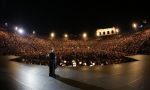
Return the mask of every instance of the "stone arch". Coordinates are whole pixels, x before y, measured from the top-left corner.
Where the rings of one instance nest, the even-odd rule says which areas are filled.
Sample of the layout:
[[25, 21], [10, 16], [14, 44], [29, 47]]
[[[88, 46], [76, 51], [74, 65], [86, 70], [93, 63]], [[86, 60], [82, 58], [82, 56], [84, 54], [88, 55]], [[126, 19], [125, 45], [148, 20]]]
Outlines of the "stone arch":
[[107, 30], [107, 34], [110, 34], [109, 30], [108, 32]]
[[104, 30], [103, 35], [105, 35], [105, 31]]
[[111, 33], [114, 34], [114, 30], [112, 30]]

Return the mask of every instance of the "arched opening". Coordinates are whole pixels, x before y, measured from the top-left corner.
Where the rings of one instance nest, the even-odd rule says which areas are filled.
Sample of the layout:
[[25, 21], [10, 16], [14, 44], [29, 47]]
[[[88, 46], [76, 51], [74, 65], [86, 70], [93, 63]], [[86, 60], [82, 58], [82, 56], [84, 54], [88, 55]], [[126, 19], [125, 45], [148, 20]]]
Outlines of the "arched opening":
[[105, 35], [105, 32], [103, 32], [103, 35]]
[[110, 34], [109, 30], [108, 32], [107, 30], [107, 34]]
[[114, 33], [113, 29], [112, 31], [111, 31], [113, 35]]

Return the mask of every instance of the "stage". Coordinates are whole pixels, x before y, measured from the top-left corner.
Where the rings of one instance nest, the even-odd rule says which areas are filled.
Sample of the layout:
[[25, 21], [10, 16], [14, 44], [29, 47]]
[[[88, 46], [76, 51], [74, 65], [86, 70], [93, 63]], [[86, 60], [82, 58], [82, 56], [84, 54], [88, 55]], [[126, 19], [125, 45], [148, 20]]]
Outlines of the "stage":
[[106, 89], [115, 90], [149, 90], [150, 88], [149, 84], [150, 82], [150, 76], [149, 78], [150, 72], [150, 56], [148, 55], [138, 55], [128, 57], [131, 58], [138, 60], [136, 61], [119, 64], [115, 64], [103, 66], [95, 66], [91, 67], [87, 66], [77, 67], [58, 67], [56, 70], [56, 78], [49, 77], [48, 73], [48, 66], [43, 65], [27, 64], [13, 61], [10, 59], [21, 58], [17, 56], [2, 56], [1, 54], [0, 59], [0, 89], [3, 90], [81, 90], [79, 89], [89, 90], [93, 89], [94, 90], [108, 90]]

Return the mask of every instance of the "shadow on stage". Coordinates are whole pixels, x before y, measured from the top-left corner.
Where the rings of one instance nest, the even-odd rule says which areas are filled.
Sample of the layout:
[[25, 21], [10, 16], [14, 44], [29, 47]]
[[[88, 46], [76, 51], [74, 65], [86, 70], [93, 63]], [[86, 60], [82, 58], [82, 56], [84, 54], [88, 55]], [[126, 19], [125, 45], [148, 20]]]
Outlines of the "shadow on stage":
[[79, 88], [83, 90], [107, 90], [101, 87], [96, 86], [88, 84], [78, 81], [66, 78], [62, 77], [58, 75], [56, 75], [55, 79], [56, 79], [66, 84], [70, 85], [74, 87]]

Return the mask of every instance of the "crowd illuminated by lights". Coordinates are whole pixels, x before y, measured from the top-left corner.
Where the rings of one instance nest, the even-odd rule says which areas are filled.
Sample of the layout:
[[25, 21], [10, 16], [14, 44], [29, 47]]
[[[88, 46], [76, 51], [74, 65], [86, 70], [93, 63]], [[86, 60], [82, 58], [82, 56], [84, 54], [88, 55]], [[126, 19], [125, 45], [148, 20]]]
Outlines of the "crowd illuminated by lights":
[[[147, 30], [134, 33], [130, 34], [123, 34], [108, 36], [104, 38], [104, 37], [99, 38], [98, 40], [96, 39], [83, 41], [83, 39], [76, 40], [72, 40], [68, 39], [69, 40], [57, 39], [53, 39], [55, 40], [49, 39], [41, 38], [34, 36], [31, 35], [23, 37], [17, 34], [18, 33], [6, 32], [0, 29], [0, 49], [2, 54], [10, 54], [17, 55], [22, 57], [24, 62], [39, 63], [47, 63], [48, 61], [46, 58], [46, 56], [49, 51], [51, 47], [54, 47], [56, 51], [55, 50], [57, 57], [58, 65], [63, 66], [67, 66], [72, 65], [73, 67], [80, 66], [88, 66], [101, 65], [101, 66], [109, 64], [125, 62], [122, 59], [124, 56], [137, 54], [140, 50], [144, 42], [150, 39], [150, 30]], [[50, 35], [53, 37], [56, 35], [54, 33]]]

